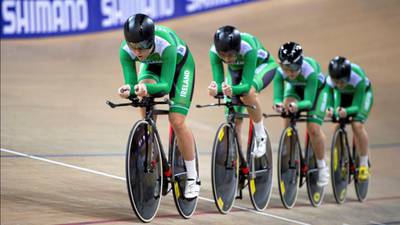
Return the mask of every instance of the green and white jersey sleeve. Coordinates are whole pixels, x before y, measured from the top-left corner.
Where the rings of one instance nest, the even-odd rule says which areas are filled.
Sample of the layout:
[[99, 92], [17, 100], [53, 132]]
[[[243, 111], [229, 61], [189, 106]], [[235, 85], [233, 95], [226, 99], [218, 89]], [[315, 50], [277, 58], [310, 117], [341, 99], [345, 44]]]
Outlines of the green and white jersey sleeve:
[[125, 80], [125, 83], [131, 86], [131, 94], [134, 94], [133, 86], [137, 83], [136, 60], [144, 64], [155, 64], [161, 66], [161, 71], [159, 81], [155, 84], [145, 84], [149, 94], [165, 93], [169, 93], [172, 87], [173, 80], [177, 64], [181, 61], [187, 50], [186, 44], [179, 38], [173, 30], [163, 26], [155, 26], [155, 45], [152, 53], [145, 60], [141, 61], [137, 58], [133, 51], [130, 50], [125, 41], [123, 41], [120, 47], [120, 60]]
[[357, 114], [362, 105], [366, 92], [366, 88], [370, 85], [370, 81], [366, 76], [363, 70], [357, 65], [352, 63], [351, 66], [351, 73], [349, 81], [343, 89], [339, 89], [333, 82], [329, 76], [327, 79], [327, 83], [333, 90], [334, 97], [333, 98], [333, 107], [336, 108], [341, 106], [341, 95], [349, 95], [353, 96], [352, 105], [346, 108], [345, 109], [348, 115], [353, 115]]
[[324, 83], [325, 77], [321, 72], [319, 63], [315, 60], [309, 57], [304, 57], [304, 60], [301, 69], [300, 73], [295, 79], [291, 80], [288, 76], [280, 67], [277, 69], [277, 73], [274, 79], [274, 104], [283, 103], [285, 83], [290, 86], [294, 89], [299, 89], [304, 90], [304, 98], [297, 103], [299, 110], [311, 109], [313, 105], [318, 88], [322, 87]]
[[[256, 67], [261, 64], [267, 62], [275, 62], [274, 57], [268, 53], [257, 38], [250, 34], [246, 33], [241, 33], [241, 42], [240, 51], [235, 62], [228, 65], [229, 69], [234, 70], [242, 70], [242, 81], [237, 85], [232, 86], [233, 95], [239, 95], [244, 93], [248, 93], [251, 87], [255, 72]], [[218, 92], [221, 93], [222, 91], [221, 83], [224, 81], [224, 73], [223, 60], [219, 56], [214, 45], [212, 45], [209, 52], [210, 62], [212, 70], [213, 76], [213, 80], [217, 83], [218, 87]]]

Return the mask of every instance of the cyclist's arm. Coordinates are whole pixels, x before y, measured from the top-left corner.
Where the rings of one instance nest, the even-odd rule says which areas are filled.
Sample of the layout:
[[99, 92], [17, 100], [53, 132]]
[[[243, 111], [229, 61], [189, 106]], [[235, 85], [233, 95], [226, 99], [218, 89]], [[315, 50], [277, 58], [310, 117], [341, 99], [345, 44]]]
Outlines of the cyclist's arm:
[[276, 74], [273, 80], [274, 96], [274, 105], [277, 104], [283, 103], [283, 99], [284, 85], [284, 80], [279, 70], [277, 70]]
[[158, 83], [152, 84], [146, 84], [147, 90], [149, 94], [156, 94], [161, 93], [166, 94], [170, 92], [173, 84], [174, 76], [176, 69], [176, 63], [177, 59], [176, 46], [170, 45], [170, 46], [166, 48], [163, 52], [161, 57], [163, 62], [161, 68], [160, 80]]
[[333, 91], [333, 104], [334, 112], [334, 116], [337, 117], [339, 116], [336, 110], [337, 108], [341, 106], [341, 92], [337, 89], [339, 88], [334, 88]]
[[209, 54], [211, 67], [213, 76], [213, 80], [217, 83], [217, 88], [218, 93], [222, 93], [222, 83], [224, 80], [224, 70], [223, 65], [221, 60], [218, 56], [217, 54], [210, 50]]
[[304, 98], [302, 101], [298, 102], [298, 109], [301, 110], [307, 109], [311, 109], [312, 105], [316, 98], [316, 96], [318, 85], [318, 80], [317, 75], [314, 71], [312, 74], [311, 73], [307, 79], [306, 84], [306, 86], [304, 92]]
[[242, 80], [240, 84], [238, 85], [233, 85], [232, 88], [233, 95], [240, 95], [244, 93], [246, 93], [247, 94], [250, 90], [255, 72], [257, 59], [257, 50], [253, 49], [251, 50], [245, 54], [244, 59], [244, 65], [242, 75]]
[[328, 94], [327, 103], [327, 109], [333, 108], [334, 106], [334, 87], [333, 89], [330, 85], [326, 84], [325, 87], [325, 88], [329, 89], [325, 92]]
[[126, 51], [121, 48], [120, 49], [120, 62], [122, 67], [125, 83], [126, 84], [130, 86], [130, 94], [133, 95], [134, 95], [134, 87], [137, 83], [137, 78], [136, 65], [134, 60], [132, 60], [132, 59]]
[[349, 107], [345, 108], [347, 115], [352, 115], [357, 114], [362, 105], [365, 94], [366, 86], [364, 79], [356, 86], [355, 91], [353, 98], [352, 105]]

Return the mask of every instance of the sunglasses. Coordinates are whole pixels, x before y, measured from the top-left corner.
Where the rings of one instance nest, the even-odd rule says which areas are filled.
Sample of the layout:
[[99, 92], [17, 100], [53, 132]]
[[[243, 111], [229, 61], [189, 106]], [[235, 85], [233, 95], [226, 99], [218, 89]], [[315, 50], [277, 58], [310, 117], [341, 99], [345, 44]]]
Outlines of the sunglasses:
[[349, 82], [348, 78], [344, 78], [336, 79], [332, 78], [332, 80], [334, 83], [341, 84], [345, 84]]
[[133, 49], [143, 50], [150, 49], [153, 45], [153, 41], [149, 40], [144, 40], [142, 41], [137, 43], [129, 42], [127, 43], [130, 48]]
[[281, 65], [282, 69], [291, 71], [296, 72], [294, 71], [299, 71], [301, 67], [301, 65], [295, 64], [282, 64], [281, 62], [280, 67]]

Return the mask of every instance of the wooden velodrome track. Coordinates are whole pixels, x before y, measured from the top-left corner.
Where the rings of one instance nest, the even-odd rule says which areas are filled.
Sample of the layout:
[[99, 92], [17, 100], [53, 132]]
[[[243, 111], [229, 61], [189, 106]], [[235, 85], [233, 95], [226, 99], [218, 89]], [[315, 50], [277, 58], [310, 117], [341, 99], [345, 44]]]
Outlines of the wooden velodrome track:
[[[126, 139], [133, 123], [139, 118], [137, 112], [129, 108], [112, 110], [105, 105], [105, 99], [117, 101], [116, 91], [123, 81], [118, 56], [118, 48], [123, 37], [121, 30], [81, 36], [33, 40], [1, 40], [1, 224], [127, 224], [140, 223], [131, 209], [124, 180], [124, 155]], [[353, 185], [349, 186], [348, 198], [344, 205], [336, 205], [330, 184], [323, 205], [317, 209], [310, 206], [304, 187], [300, 192], [296, 206], [290, 210], [284, 209], [279, 198], [275, 175], [272, 199], [267, 209], [261, 213], [253, 213], [246, 189], [244, 199], [236, 202], [236, 207], [227, 215], [220, 215], [212, 202], [210, 174], [210, 153], [215, 130], [223, 120], [223, 110], [200, 109], [192, 107], [188, 121], [193, 131], [199, 147], [202, 184], [201, 196], [196, 213], [191, 220], [181, 219], [176, 210], [171, 195], [163, 198], [157, 217], [153, 220], [153, 224], [361, 224], [400, 224], [400, 175], [398, 165], [400, 126], [398, 115], [400, 111], [397, 89], [400, 85], [398, 71], [400, 52], [400, 0], [356, 0], [352, 1], [306, 0], [270, 0], [246, 4], [241, 6], [178, 19], [161, 23], [174, 29], [188, 44], [196, 60], [196, 83], [193, 105], [214, 101], [206, 95], [206, 88], [211, 79], [208, 53], [213, 33], [219, 26], [227, 24], [236, 25], [240, 30], [257, 35], [275, 58], [278, 47], [284, 42], [294, 40], [302, 44], [306, 55], [314, 57], [322, 64], [325, 73], [328, 60], [338, 54], [346, 56], [363, 67], [372, 81], [375, 93], [375, 104], [367, 125], [370, 141], [373, 178], [368, 200], [362, 204], [357, 201]], [[270, 132], [273, 144], [278, 141], [282, 125], [279, 119], [269, 119], [264, 122]], [[271, 112], [272, 87], [268, 87], [260, 96], [264, 112]], [[167, 135], [167, 121], [160, 118], [159, 125], [163, 138]], [[327, 136], [327, 150], [331, 140], [332, 126], [327, 124], [323, 126]], [[38, 156], [31, 159], [11, 153], [6, 150]]]

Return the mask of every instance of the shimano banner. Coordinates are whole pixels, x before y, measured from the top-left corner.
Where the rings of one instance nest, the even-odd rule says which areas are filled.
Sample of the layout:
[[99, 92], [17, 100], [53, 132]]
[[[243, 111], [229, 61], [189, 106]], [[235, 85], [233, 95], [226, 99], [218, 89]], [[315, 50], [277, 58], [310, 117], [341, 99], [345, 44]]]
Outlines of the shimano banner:
[[1, 38], [29, 38], [76, 34], [119, 28], [130, 15], [141, 12], [148, 15], [157, 21], [183, 16], [195, 13], [248, 2], [256, 0], [1, 0]]

